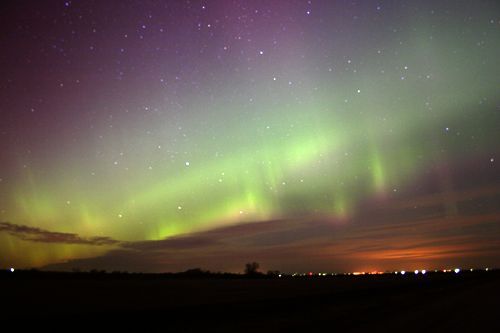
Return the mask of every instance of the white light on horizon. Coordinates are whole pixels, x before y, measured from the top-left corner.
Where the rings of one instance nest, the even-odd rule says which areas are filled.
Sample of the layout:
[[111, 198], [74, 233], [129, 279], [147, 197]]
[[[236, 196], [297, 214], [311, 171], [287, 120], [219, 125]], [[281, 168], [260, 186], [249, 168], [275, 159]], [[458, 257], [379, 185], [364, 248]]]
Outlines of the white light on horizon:
[[10, 268], [10, 272], [14, 273], [13, 272], [16, 270], [14, 268]]
[[419, 272], [419, 270], [415, 270], [414, 273], [417, 275]]
[[403, 271], [401, 271], [401, 274], [404, 275], [406, 273], [403, 269]]
[[459, 268], [455, 268], [454, 271], [455, 273], [459, 273], [460, 271], [460, 269]]
[[426, 270], [425, 269], [420, 272], [424, 275], [425, 273], [426, 275]]

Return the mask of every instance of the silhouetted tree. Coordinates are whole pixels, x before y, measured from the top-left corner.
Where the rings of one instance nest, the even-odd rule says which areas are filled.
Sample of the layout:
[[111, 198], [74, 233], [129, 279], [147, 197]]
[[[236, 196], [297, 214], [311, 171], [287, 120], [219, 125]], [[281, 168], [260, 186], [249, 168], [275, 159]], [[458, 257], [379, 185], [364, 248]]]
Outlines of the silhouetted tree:
[[261, 266], [256, 262], [250, 262], [252, 263], [247, 263], [245, 266], [245, 274], [248, 275], [254, 275], [258, 274], [258, 268]]

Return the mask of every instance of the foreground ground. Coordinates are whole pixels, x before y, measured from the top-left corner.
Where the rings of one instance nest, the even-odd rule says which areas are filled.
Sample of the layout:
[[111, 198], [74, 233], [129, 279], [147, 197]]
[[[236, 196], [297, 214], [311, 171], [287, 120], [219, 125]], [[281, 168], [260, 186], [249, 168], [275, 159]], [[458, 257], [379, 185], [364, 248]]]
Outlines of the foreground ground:
[[12, 324], [24, 325], [29, 324], [70, 329], [88, 327], [140, 328], [145, 331], [155, 327], [163, 331], [181, 332], [192, 331], [243, 332], [275, 332], [302, 330], [312, 331], [324, 327], [334, 331], [389, 330], [420, 331], [475, 331], [479, 330], [500, 331], [500, 271], [482, 272], [440, 273], [421, 275], [408, 274], [402, 275], [273, 278], [269, 279], [169, 278], [158, 276], [124, 276], [80, 274], [48, 274], [21, 272], [0, 274], [4, 317]]

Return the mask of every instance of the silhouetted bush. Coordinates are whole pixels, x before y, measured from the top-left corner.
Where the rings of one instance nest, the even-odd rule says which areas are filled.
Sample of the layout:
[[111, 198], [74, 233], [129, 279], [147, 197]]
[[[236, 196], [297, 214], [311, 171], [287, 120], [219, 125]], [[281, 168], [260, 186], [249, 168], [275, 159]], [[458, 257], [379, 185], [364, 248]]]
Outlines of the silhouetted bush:
[[100, 274], [98, 275], [106, 274], [106, 270], [101, 270], [93, 269], [88, 273], [96, 275]]
[[280, 275], [280, 271], [276, 270], [272, 271], [274, 270], [269, 270], [267, 273], [268, 276], [271, 277], [278, 277]]
[[202, 270], [201, 268], [192, 268], [194, 269], [189, 269], [183, 272], [177, 274], [184, 276], [192, 276], [196, 277], [203, 276], [211, 275], [212, 273], [209, 271]]

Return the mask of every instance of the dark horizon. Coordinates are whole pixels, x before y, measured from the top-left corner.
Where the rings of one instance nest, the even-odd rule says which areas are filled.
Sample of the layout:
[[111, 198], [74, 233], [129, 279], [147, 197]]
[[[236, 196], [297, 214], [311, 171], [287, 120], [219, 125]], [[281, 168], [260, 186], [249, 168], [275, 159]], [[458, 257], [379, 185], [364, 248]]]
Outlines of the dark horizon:
[[[2, 296], [4, 302], [9, 305], [2, 313], [8, 322], [21, 323], [28, 318], [39, 327], [45, 325], [65, 327], [78, 323], [79, 328], [136, 328], [144, 330], [159, 328], [185, 332], [248, 332], [305, 331], [315, 328], [329, 327], [342, 332], [377, 331], [400, 331], [411, 332], [434, 331], [497, 331], [499, 327], [498, 315], [500, 271], [482, 272], [411, 274], [405, 276], [390, 274], [359, 276], [295, 277], [228, 275], [217, 276], [183, 275], [108, 274], [27, 272], [9, 273], [2, 271], [0, 277], [4, 289]], [[49, 319], [57, 317], [57, 324]]]

